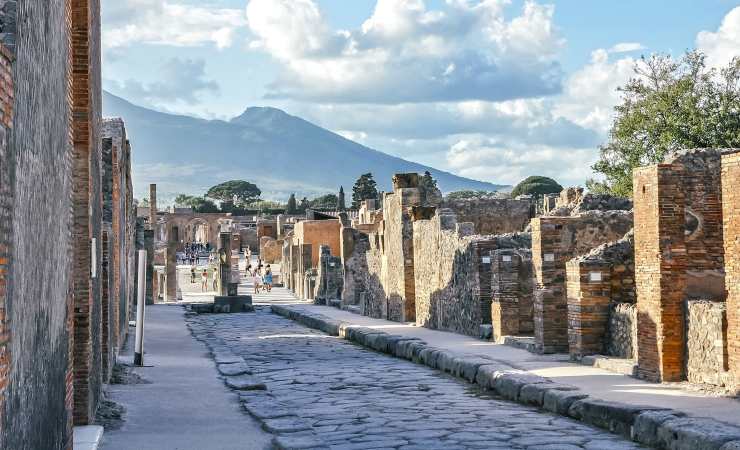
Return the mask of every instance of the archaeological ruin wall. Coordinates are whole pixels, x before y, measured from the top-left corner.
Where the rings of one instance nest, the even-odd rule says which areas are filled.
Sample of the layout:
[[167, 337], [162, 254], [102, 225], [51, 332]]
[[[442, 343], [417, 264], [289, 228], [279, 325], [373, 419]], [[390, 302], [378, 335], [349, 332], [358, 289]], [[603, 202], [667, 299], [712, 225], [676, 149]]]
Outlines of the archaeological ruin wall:
[[588, 211], [577, 216], [565, 217], [542, 217], [533, 219], [531, 224], [532, 236], [532, 257], [536, 287], [534, 293], [534, 318], [535, 344], [537, 351], [544, 353], [564, 353], [569, 351], [568, 332], [567, 270], [566, 265], [569, 260], [589, 252], [600, 245], [620, 239], [633, 227], [632, 213], [627, 211]]
[[[416, 323], [422, 326], [476, 336], [481, 335], [481, 326], [492, 324], [493, 283], [494, 279], [493, 268], [504, 252], [515, 254], [527, 250], [530, 241], [528, 235], [481, 236], [474, 234], [474, 224], [470, 222], [460, 223], [453, 211], [446, 209], [434, 210], [433, 215], [428, 217], [432, 210], [417, 211], [413, 225], [415, 290]], [[516, 306], [504, 310], [516, 309], [515, 317], [506, 317], [502, 322], [510, 326], [513, 321], [519, 322], [519, 289], [511, 300]], [[498, 302], [506, 302], [503, 278], [498, 278]], [[507, 264], [499, 264], [497, 276], [509, 272]], [[519, 278], [516, 274], [517, 286]]]
[[723, 233], [727, 295], [726, 302], [726, 320], [727, 362], [728, 376], [727, 385], [733, 389], [736, 393], [740, 393], [740, 192], [737, 181], [740, 180], [740, 148], [723, 153], [721, 162]]
[[457, 217], [458, 222], [462, 223], [467, 222], [473, 223], [475, 235], [496, 235], [523, 231], [529, 223], [532, 216], [532, 202], [525, 200], [502, 198], [445, 199], [441, 202], [441, 207], [453, 211]]

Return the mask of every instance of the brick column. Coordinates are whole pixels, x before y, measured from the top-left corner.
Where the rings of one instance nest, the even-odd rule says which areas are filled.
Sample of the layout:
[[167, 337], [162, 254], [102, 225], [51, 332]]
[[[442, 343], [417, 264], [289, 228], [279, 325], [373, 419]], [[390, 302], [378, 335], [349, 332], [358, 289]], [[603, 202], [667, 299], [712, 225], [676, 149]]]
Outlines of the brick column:
[[504, 336], [515, 336], [520, 334], [520, 317], [519, 298], [520, 294], [519, 271], [521, 264], [521, 257], [512, 251], [497, 251], [492, 253], [491, 259], [492, 285], [492, 300], [491, 312], [494, 340], [498, 340]]
[[611, 292], [611, 272], [610, 265], [603, 261], [573, 259], [567, 263], [567, 287], [569, 351], [572, 359], [579, 359], [584, 356], [604, 353], [605, 338], [607, 333]]
[[680, 174], [675, 166], [662, 164], [634, 170], [635, 263], [636, 273], [638, 336], [638, 376], [655, 381], [679, 381], [683, 379], [683, 362], [684, 326], [682, 303], [686, 286], [686, 262], [684, 197]]
[[565, 263], [572, 255], [558, 250], [561, 238], [561, 230], [563, 226], [570, 219], [564, 218], [537, 218], [532, 220], [532, 259], [535, 273], [536, 285], [534, 297], [534, 311], [535, 341], [537, 350], [542, 353], [562, 353], [568, 351], [567, 323], [567, 305], [565, 281], [566, 276]]
[[155, 304], [156, 292], [154, 288], [154, 230], [144, 230], [144, 248], [147, 253], [146, 284], [145, 297], [145, 301], [147, 305]]
[[740, 392], [740, 191], [737, 186], [740, 179], [740, 150], [722, 156], [722, 181], [723, 227], [725, 258], [725, 263], [727, 295], [727, 331], [729, 370], [735, 390]]

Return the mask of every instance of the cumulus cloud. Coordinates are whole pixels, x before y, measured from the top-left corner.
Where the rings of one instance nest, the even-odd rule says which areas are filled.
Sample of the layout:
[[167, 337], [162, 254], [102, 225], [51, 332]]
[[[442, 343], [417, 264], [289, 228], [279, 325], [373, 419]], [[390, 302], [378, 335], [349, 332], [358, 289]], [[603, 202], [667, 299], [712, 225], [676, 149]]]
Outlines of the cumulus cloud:
[[703, 31], [698, 34], [696, 41], [696, 47], [707, 55], [707, 63], [712, 66], [719, 67], [727, 66], [733, 57], [740, 57], [740, 6], [730, 11], [724, 18], [717, 32]]
[[637, 42], [623, 42], [614, 45], [609, 49], [609, 53], [624, 53], [643, 50], [647, 48], [641, 44]]
[[106, 49], [125, 48], [137, 43], [168, 45], [173, 46], [193, 46], [214, 45], [219, 48], [229, 47], [233, 42], [237, 30], [244, 27], [246, 23], [243, 10], [239, 9], [210, 7], [206, 6], [194, 6], [173, 0], [116, 0], [104, 2], [102, 19], [104, 24], [102, 42]]
[[254, 39], [249, 46], [263, 50], [275, 58], [286, 70], [269, 88], [268, 97], [340, 103], [385, 103], [483, 100], [495, 101], [549, 95], [560, 92], [561, 69], [556, 57], [564, 42], [552, 23], [553, 7], [526, 1], [520, 15], [510, 20], [505, 19], [502, 0], [471, 2], [464, 0], [448, 1], [441, 10], [429, 10], [422, 0], [378, 0], [373, 15], [356, 30], [331, 30], [314, 0], [251, 0], [247, 7], [247, 20]]
[[219, 91], [219, 85], [206, 77], [204, 60], [172, 58], [163, 63], [158, 72], [160, 76], [158, 81], [147, 83], [131, 79], [124, 81], [107, 80], [105, 84], [107, 89], [132, 101], [151, 106], [167, 108], [178, 104], [195, 105], [200, 103], [200, 95], [207, 92], [215, 93]]
[[540, 175], [552, 177], [564, 185], [580, 184], [592, 175], [590, 167], [598, 156], [592, 148], [557, 148], [546, 145], [507, 144], [482, 136], [471, 136], [460, 140], [450, 147], [446, 156], [449, 167], [457, 173], [464, 176], [498, 183], [515, 184], [531, 175]]

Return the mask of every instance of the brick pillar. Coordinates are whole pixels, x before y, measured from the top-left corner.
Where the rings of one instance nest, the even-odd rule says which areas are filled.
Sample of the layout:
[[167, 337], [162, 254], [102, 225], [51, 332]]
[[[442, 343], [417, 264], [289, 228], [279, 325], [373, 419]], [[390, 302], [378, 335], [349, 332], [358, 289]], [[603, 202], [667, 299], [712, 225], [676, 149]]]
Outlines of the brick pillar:
[[155, 184], [150, 184], [149, 197], [149, 228], [156, 231], [157, 217], [157, 191], [156, 193], [157, 185]]
[[101, 293], [102, 315], [102, 364], [103, 380], [107, 382], [110, 377], [115, 360], [116, 355], [115, 344], [117, 337], [111, 334], [111, 322], [116, 320], [111, 314], [111, 283], [112, 277], [110, 259], [111, 253], [110, 230], [105, 230], [102, 235], [102, 265], [101, 274], [102, 288]]
[[153, 285], [154, 273], [154, 230], [144, 230], [144, 249], [147, 253], [146, 283], [145, 296], [145, 301], [147, 305], [155, 304], [156, 292]]
[[740, 192], [738, 188], [738, 180], [740, 180], [740, 150], [722, 156], [722, 191], [723, 213], [723, 231], [724, 239], [727, 298], [727, 335], [729, 371], [736, 391], [740, 393]]
[[684, 325], [682, 304], [686, 285], [686, 273], [687, 256], [684, 236], [685, 230], [684, 198], [680, 174], [675, 166], [662, 164], [634, 170], [635, 262], [637, 297], [638, 343], [638, 376], [655, 381], [679, 381], [683, 379]]
[[73, 190], [72, 202], [73, 220], [73, 263], [72, 267], [74, 306], [74, 423], [81, 425], [88, 424], [93, 420], [101, 387], [100, 334], [101, 323], [100, 312], [100, 237], [101, 199], [100, 188], [101, 144], [100, 133], [102, 101], [100, 62], [100, 6], [97, 0], [77, 0], [72, 3], [71, 22], [72, 130], [73, 147], [72, 158]]
[[535, 275], [536, 284], [534, 296], [534, 312], [535, 342], [538, 353], [562, 353], [568, 351], [567, 323], [567, 305], [565, 280], [566, 276], [565, 263], [572, 255], [566, 252], [560, 251], [561, 234], [562, 226], [570, 220], [566, 218], [536, 218], [531, 221], [532, 229], [532, 258]]
[[520, 293], [519, 272], [521, 264], [521, 257], [514, 252], [508, 251], [496, 251], [491, 254], [492, 289], [492, 297], [491, 314], [493, 329], [493, 339], [497, 340], [504, 336], [515, 336], [520, 334], [520, 318], [519, 297]]
[[611, 273], [610, 265], [604, 261], [573, 259], [566, 264], [567, 281], [568, 325], [569, 351], [572, 359], [580, 359], [584, 356], [604, 353], [604, 349], [609, 317], [609, 308], [611, 296]]

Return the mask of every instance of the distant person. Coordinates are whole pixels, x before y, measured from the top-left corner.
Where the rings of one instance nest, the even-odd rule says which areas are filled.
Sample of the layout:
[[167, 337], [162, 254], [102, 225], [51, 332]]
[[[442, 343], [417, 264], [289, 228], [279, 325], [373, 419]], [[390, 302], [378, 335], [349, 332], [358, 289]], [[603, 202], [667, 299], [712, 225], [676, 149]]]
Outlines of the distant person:
[[262, 288], [262, 277], [259, 270], [255, 270], [254, 275], [254, 293], [256, 294], [260, 293], [260, 292]]
[[216, 269], [214, 269], [213, 274], [213, 291], [217, 291], [218, 272]]
[[196, 283], [196, 272], [195, 267], [191, 267], [191, 283]]
[[207, 269], [204, 269], [201, 275], [202, 280], [200, 281], [202, 282], [201, 285], [202, 292], [204, 292], [207, 290], [208, 278], [208, 274]]
[[272, 285], [273, 281], [273, 275], [269, 263], [266, 267], [264, 278], [264, 286], [267, 292], [271, 292]]

